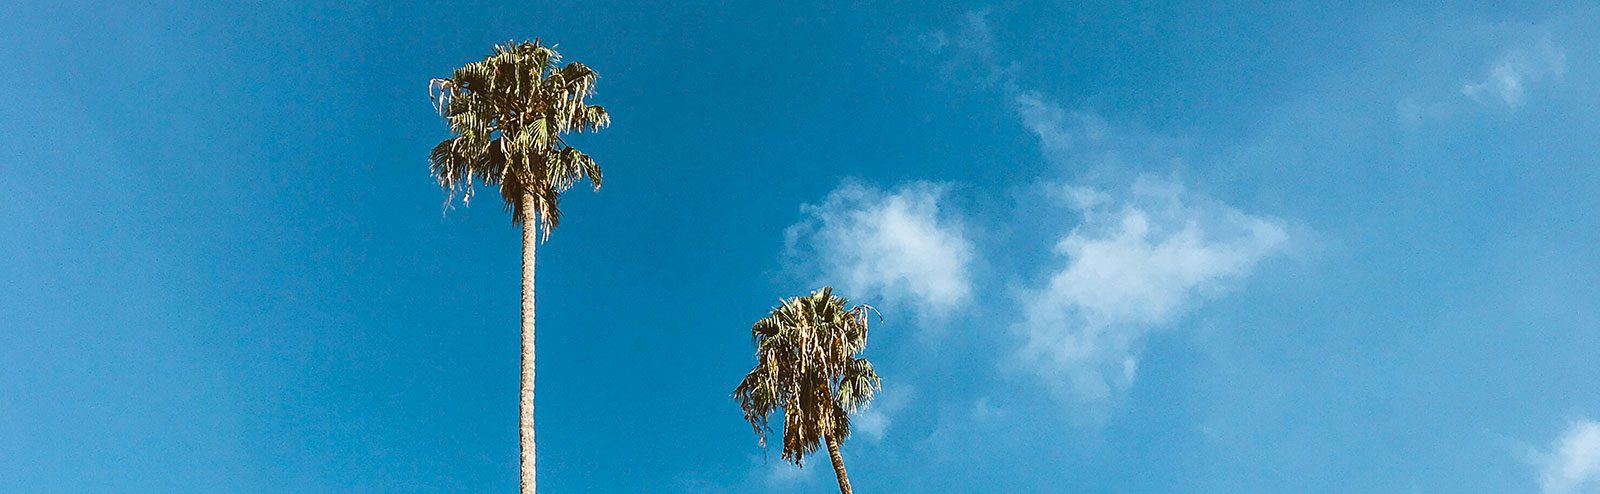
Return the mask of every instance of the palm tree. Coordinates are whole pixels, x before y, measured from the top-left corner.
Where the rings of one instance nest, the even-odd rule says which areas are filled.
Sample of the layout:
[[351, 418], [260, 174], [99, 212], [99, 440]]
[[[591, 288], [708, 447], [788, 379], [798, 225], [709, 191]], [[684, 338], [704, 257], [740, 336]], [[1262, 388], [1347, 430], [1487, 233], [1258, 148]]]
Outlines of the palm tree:
[[429, 91], [437, 110], [448, 123], [452, 136], [434, 147], [429, 157], [431, 173], [448, 193], [447, 206], [458, 194], [469, 204], [476, 182], [498, 187], [515, 226], [522, 227], [521, 368], [519, 412], [520, 490], [524, 494], [534, 494], [536, 483], [534, 420], [535, 360], [535, 249], [560, 222], [559, 195], [586, 177], [597, 191], [601, 185], [601, 170], [592, 158], [568, 144], [561, 136], [566, 133], [596, 131], [610, 124], [605, 108], [585, 102], [592, 94], [597, 73], [578, 61], [560, 65], [561, 55], [551, 46], [544, 46], [536, 39], [532, 42], [498, 44], [487, 58], [458, 67], [449, 78], [431, 80]]
[[850, 433], [849, 414], [866, 404], [882, 384], [870, 361], [858, 356], [867, 345], [869, 305], [858, 305], [847, 308], [848, 301], [824, 287], [806, 296], [790, 298], [754, 324], [752, 330], [758, 362], [733, 392], [763, 447], [769, 432], [768, 418], [776, 409], [783, 409], [782, 459], [800, 466], [804, 456], [813, 452], [822, 444], [826, 444], [842, 494], [852, 493], [840, 451], [840, 444]]

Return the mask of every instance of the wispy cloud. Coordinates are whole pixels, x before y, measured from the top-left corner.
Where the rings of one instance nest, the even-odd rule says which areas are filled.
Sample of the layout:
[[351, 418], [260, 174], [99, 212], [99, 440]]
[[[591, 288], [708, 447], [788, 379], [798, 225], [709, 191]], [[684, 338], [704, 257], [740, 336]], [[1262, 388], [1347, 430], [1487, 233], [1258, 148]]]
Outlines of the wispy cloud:
[[1519, 109], [1525, 104], [1530, 86], [1550, 80], [1558, 80], [1566, 71], [1566, 55], [1550, 36], [1548, 31], [1543, 33], [1536, 43], [1506, 50], [1493, 64], [1485, 77], [1461, 84], [1461, 93], [1483, 104], [1503, 104], [1509, 109]]
[[1534, 40], [1506, 49], [1489, 68], [1487, 75], [1479, 79], [1464, 82], [1460, 92], [1482, 104], [1501, 104], [1513, 111], [1525, 105], [1530, 86], [1549, 80], [1557, 80], [1566, 72], [1566, 54], [1554, 41], [1548, 30], [1541, 29]]
[[872, 402], [852, 418], [852, 432], [874, 443], [881, 442], [890, 429], [896, 414], [910, 405], [916, 394], [916, 388], [908, 384], [886, 388], [876, 396]]
[[1025, 318], [1017, 327], [1027, 340], [1021, 355], [1036, 366], [1037, 373], [1058, 388], [1084, 400], [1106, 399], [1130, 384], [1136, 374], [1140, 345], [1150, 331], [1171, 325], [1189, 309], [1228, 290], [1231, 284], [1248, 276], [1260, 261], [1284, 249], [1289, 237], [1284, 223], [1276, 218], [1248, 214], [1226, 204], [1192, 193], [1175, 181], [1145, 177], [1123, 192], [1080, 187], [1063, 187], [1058, 198], [1083, 219], [1057, 242], [1056, 252], [1065, 258], [1041, 287], [1028, 292], [1022, 304]]
[[[1481, 65], [1447, 77], [1454, 82], [1454, 92], [1440, 94], [1436, 88], [1419, 92], [1413, 87], [1413, 94], [1400, 98], [1394, 107], [1397, 121], [1403, 128], [1417, 130], [1426, 123], [1449, 121], [1486, 110], [1517, 111], [1530, 104], [1533, 98], [1562, 80], [1567, 71], [1567, 51], [1557, 42], [1551, 24], [1496, 23], [1475, 26], [1466, 33], [1453, 32], [1449, 37], [1452, 44], [1469, 46], [1484, 42], [1491, 47], [1466, 56], [1481, 58]], [[1446, 67], [1429, 67], [1430, 70], [1447, 71]], [[1471, 52], [1472, 48], [1457, 48]]]
[[1539, 454], [1539, 461], [1542, 465], [1541, 488], [1544, 494], [1570, 494], [1600, 491], [1600, 422], [1581, 420], [1571, 423], [1561, 436], [1551, 446], [1551, 450]]
[[822, 468], [814, 456], [809, 464], [810, 468], [795, 465], [786, 461], [772, 461], [761, 468], [763, 483], [769, 488], [792, 487], [813, 482], [817, 475], [817, 471]]
[[850, 296], [913, 309], [924, 319], [940, 319], [969, 300], [972, 294], [970, 271], [975, 254], [973, 244], [967, 239], [957, 216], [941, 208], [948, 186], [926, 182], [912, 182], [887, 192], [849, 179], [832, 192], [820, 204], [803, 206], [804, 219], [786, 230], [786, 253], [792, 267], [811, 274], [815, 283], [835, 283]]
[[945, 57], [945, 61], [940, 67], [946, 77], [957, 79], [974, 79], [985, 87], [999, 87], [1008, 91], [1015, 91], [1015, 73], [1019, 66], [1015, 62], [1002, 63], [997, 53], [993, 30], [988, 19], [993, 9], [986, 8], [965, 13], [952, 31], [938, 30], [924, 36], [926, 46], [930, 51]]
[[998, 55], [997, 42], [989, 17], [993, 11], [987, 8], [965, 13], [953, 32], [937, 31], [930, 36], [929, 48], [935, 53], [946, 58], [947, 62], [942, 67], [946, 77], [958, 80], [976, 82], [980, 87], [999, 91], [1026, 129], [1039, 138], [1047, 153], [1064, 153], [1085, 138], [1096, 139], [1105, 133], [1105, 122], [1094, 113], [1064, 109], [1039, 91], [1026, 88], [1017, 78], [1022, 66], [1014, 61], [1005, 61]]
[[1081, 111], [1068, 111], [1036, 91], [1026, 90], [1010, 95], [1015, 111], [1023, 126], [1038, 138], [1043, 151], [1047, 157], [1058, 158], [1065, 156], [1073, 149], [1075, 144], [1102, 140], [1107, 131], [1105, 122], [1095, 114]]

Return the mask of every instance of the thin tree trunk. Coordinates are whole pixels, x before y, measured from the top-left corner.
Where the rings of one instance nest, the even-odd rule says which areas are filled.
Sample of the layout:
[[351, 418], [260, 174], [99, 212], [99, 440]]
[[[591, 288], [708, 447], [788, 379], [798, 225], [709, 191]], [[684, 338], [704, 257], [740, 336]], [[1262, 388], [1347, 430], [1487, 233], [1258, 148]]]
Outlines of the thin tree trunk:
[[826, 442], [833, 467], [835, 471], [841, 494], [852, 494], [852, 489], [845, 468], [840, 451], [840, 447], [838, 442], [832, 433], [825, 432]]
[[520, 494], [534, 494], [536, 490], [536, 456], [534, 418], [535, 372], [535, 257], [538, 229], [530, 197], [524, 197], [522, 224], [523, 244], [521, 310], [521, 347], [519, 421], [520, 467]]

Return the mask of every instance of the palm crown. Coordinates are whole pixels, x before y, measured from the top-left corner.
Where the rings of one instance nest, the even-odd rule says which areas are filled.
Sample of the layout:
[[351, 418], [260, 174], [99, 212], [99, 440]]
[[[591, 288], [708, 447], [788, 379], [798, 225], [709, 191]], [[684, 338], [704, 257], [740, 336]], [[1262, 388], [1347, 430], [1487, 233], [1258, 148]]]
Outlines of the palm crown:
[[599, 130], [610, 123], [605, 108], [585, 102], [593, 93], [597, 73], [579, 61], [560, 65], [561, 55], [553, 48], [536, 41], [498, 45], [489, 57], [454, 70], [452, 77], [430, 81], [430, 94], [439, 112], [447, 121], [453, 135], [435, 146], [430, 155], [431, 173], [453, 198], [457, 195], [470, 202], [475, 181], [498, 187], [516, 225], [533, 218], [545, 238], [560, 221], [559, 194], [586, 177], [597, 190], [601, 184], [601, 170], [592, 158], [566, 143], [561, 134]]
[[847, 308], [848, 300], [833, 294], [831, 288], [825, 287], [806, 296], [790, 298], [752, 326], [758, 362], [737, 387], [734, 395], [763, 445], [770, 429], [766, 418], [779, 407], [783, 409], [783, 444], [781, 458], [799, 465], [805, 455], [815, 451], [824, 440], [841, 441], [848, 436], [850, 427], [849, 414], [867, 403], [882, 384], [870, 362], [858, 356], [867, 345], [869, 305], [858, 305]]

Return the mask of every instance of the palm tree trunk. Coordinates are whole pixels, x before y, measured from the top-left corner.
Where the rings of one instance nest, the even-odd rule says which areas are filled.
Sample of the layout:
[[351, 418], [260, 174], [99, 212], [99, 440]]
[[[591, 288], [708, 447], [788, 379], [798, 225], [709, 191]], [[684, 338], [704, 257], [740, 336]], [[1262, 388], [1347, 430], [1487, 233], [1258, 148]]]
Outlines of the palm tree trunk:
[[845, 468], [840, 451], [840, 447], [838, 442], [832, 433], [824, 432], [825, 438], [832, 464], [836, 474], [841, 494], [852, 494], [852, 489]]
[[521, 346], [519, 424], [520, 468], [520, 494], [532, 494], [536, 492], [536, 457], [534, 417], [535, 371], [535, 294], [534, 290], [535, 272], [535, 257], [538, 229], [530, 197], [524, 197], [522, 224], [523, 242], [521, 310]]

